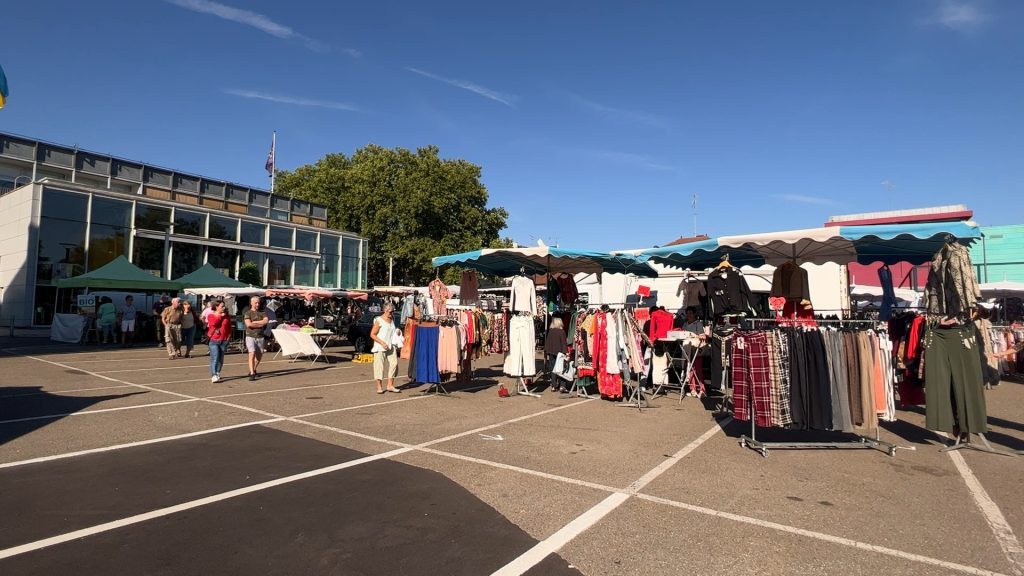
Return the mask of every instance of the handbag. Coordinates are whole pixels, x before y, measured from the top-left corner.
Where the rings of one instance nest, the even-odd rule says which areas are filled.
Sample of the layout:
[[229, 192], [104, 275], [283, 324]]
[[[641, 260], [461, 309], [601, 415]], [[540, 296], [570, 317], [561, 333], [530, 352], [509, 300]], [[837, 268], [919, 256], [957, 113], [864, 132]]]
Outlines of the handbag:
[[575, 380], [575, 368], [573, 362], [563, 353], [559, 352], [556, 356], [552, 372], [552, 374], [564, 380], [571, 381]]
[[404, 337], [402, 334], [401, 330], [395, 329], [392, 336], [391, 343], [392, 347], [397, 348], [402, 348], [404, 345]]

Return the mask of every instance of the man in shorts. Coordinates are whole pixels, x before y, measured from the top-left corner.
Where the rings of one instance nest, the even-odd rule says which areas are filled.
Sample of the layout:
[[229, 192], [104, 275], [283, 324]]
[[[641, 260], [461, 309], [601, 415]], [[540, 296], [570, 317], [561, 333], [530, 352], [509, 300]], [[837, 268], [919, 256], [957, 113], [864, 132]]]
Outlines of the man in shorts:
[[133, 296], [129, 295], [125, 297], [125, 303], [120, 312], [122, 339], [122, 347], [128, 347], [132, 345], [138, 312], [134, 305], [134, 301]]
[[254, 382], [258, 375], [257, 369], [262, 357], [264, 342], [263, 330], [268, 325], [268, 317], [260, 308], [260, 296], [251, 296], [250, 301], [250, 306], [243, 311], [243, 318], [245, 326], [245, 341], [248, 352], [249, 380]]

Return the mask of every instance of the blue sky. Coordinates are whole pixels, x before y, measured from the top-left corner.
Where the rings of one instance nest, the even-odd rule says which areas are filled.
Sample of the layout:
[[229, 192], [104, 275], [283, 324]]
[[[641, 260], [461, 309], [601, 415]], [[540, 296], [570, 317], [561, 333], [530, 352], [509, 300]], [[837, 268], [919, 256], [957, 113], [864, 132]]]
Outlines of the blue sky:
[[263, 167], [272, 130], [278, 130], [278, 168], [290, 169], [334, 152], [349, 153], [368, 143], [411, 148], [436, 143], [444, 156], [464, 158], [481, 165], [492, 203], [510, 211], [508, 235], [525, 244], [541, 239], [574, 248], [601, 249], [649, 247], [692, 233], [691, 194], [698, 196], [698, 232], [715, 236], [819, 226], [832, 214], [966, 203], [981, 225], [1024, 223], [1024, 2], [1013, 0], [933, 0], [653, 2], [301, 2], [178, 0], [109, 0], [97, 2], [8, 2], [3, 10], [4, 44], [0, 59], [9, 80], [11, 96], [0, 117], [3, 130], [256, 186], [270, 186]]

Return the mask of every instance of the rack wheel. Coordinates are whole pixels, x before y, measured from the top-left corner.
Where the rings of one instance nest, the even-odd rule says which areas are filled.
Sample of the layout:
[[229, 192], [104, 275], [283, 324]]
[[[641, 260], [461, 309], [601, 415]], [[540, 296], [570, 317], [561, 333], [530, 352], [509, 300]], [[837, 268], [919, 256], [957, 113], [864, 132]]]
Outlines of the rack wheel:
[[746, 440], [742, 439], [739, 441], [741, 447], [746, 448], [747, 446]]

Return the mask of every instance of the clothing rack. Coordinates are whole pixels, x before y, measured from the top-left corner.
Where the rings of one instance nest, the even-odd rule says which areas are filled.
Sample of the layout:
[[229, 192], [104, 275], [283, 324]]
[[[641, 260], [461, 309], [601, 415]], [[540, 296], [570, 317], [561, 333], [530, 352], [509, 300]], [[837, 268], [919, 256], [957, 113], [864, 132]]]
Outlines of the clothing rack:
[[[757, 427], [756, 423], [757, 418], [754, 406], [754, 395], [751, 390], [748, 394], [748, 412], [750, 419], [750, 431], [749, 436], [745, 434], [740, 437], [740, 446], [760, 452], [763, 457], [767, 458], [770, 449], [821, 449], [825, 448], [844, 449], [874, 449], [886, 452], [890, 457], [894, 457], [897, 449], [902, 447], [880, 440], [880, 426], [875, 425], [875, 437], [871, 438], [856, 433], [856, 439], [841, 441], [808, 442], [802, 441], [768, 441], [758, 440], [756, 434]], [[858, 321], [867, 323], [878, 324], [873, 321]]]

